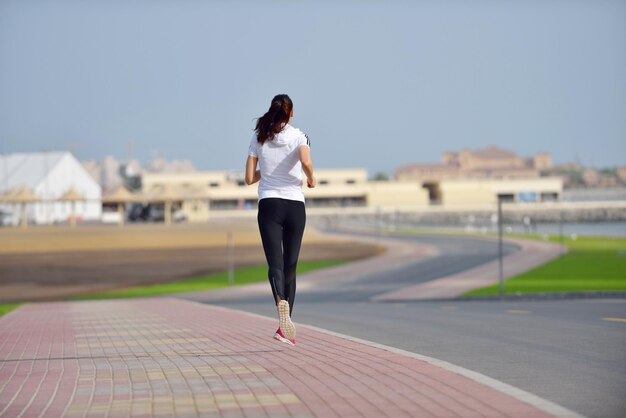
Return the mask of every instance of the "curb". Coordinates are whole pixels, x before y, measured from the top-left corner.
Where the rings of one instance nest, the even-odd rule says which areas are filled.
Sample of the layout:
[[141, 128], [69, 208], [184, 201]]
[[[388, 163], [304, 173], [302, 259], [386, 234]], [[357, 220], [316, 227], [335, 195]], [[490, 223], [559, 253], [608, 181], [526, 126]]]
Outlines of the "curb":
[[513, 302], [526, 301], [530, 302], [553, 301], [583, 300], [586, 299], [590, 300], [605, 299], [626, 299], [626, 292], [563, 292], [561, 293], [548, 293], [532, 294], [510, 295], [505, 295], [501, 297], [497, 295], [489, 296], [478, 296], [450, 298], [399, 299], [388, 299], [377, 301], [375, 303], [423, 303], [446, 302], [481, 302], [485, 301], [494, 302]]
[[503, 298], [497, 295], [491, 296], [475, 296], [461, 297], [450, 300], [459, 301], [480, 301], [484, 300], [488, 301], [492, 300], [519, 301], [531, 301], [554, 300], [567, 300], [590, 299], [617, 298], [626, 298], [626, 292], [560, 292], [556, 293], [548, 293], [504, 295]]

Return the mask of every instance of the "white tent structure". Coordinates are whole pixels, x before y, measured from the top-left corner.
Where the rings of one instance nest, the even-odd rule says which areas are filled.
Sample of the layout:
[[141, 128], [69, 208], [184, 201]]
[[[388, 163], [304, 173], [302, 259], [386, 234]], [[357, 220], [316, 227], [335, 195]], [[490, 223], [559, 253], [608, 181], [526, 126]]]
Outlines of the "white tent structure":
[[[0, 195], [7, 193], [22, 187], [27, 187], [40, 201], [28, 205], [26, 212], [28, 221], [38, 224], [47, 224], [70, 221], [72, 215], [83, 220], [97, 220], [101, 219], [102, 207], [101, 201], [102, 189], [70, 152], [39, 152], [37, 153], [20, 153], [4, 155], [0, 155]], [[12, 214], [12, 223], [16, 224], [21, 221], [19, 212], [11, 204], [0, 204], [0, 208], [3, 212]], [[84, 201], [72, 201], [64, 200], [64, 195], [71, 190], [83, 197]]]

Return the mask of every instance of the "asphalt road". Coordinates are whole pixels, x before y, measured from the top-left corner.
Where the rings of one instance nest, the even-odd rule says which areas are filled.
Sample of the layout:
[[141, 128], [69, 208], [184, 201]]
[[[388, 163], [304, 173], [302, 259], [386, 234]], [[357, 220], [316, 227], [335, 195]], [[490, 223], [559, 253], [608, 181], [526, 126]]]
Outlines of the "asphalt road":
[[[626, 417], [626, 299], [595, 299], [522, 301], [464, 301], [442, 302], [378, 303], [369, 301], [372, 295], [448, 275], [493, 260], [497, 254], [497, 246], [491, 242], [466, 238], [438, 237], [407, 237], [437, 247], [440, 254], [433, 258], [399, 269], [390, 268], [385, 274], [365, 276], [357, 282], [346, 284], [339, 282], [309, 289], [298, 294], [294, 314], [295, 323], [307, 324], [444, 360], [510, 384], [562, 405], [581, 414], [592, 417]], [[222, 305], [267, 316], [275, 316], [269, 289], [267, 298], [252, 298]], [[514, 247], [506, 247], [506, 252], [515, 251]], [[268, 330], [268, 339], [274, 331]]]

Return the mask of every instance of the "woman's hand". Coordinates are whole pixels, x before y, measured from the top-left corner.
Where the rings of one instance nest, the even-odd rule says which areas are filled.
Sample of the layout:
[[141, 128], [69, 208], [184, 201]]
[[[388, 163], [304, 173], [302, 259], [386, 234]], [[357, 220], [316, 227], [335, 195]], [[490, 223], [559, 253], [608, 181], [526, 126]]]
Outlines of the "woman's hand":
[[315, 187], [317, 182], [315, 177], [314, 176], [310, 178], [307, 178], [307, 184], [308, 188], [313, 188]]

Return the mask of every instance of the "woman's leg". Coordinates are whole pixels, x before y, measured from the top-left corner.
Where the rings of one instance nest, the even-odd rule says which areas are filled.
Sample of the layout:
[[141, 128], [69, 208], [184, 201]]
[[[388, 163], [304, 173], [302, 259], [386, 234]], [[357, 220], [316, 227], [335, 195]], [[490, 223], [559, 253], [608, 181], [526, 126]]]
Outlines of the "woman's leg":
[[303, 202], [295, 201], [287, 201], [287, 211], [283, 227], [282, 235], [283, 243], [283, 257], [285, 284], [285, 294], [289, 303], [291, 316], [295, 300], [296, 286], [296, 276], [297, 264], [301, 247], [301, 244], [306, 222], [306, 217], [305, 206]]
[[282, 299], [287, 299], [287, 293], [285, 290], [285, 280], [282, 251], [283, 221], [282, 211], [283, 211], [280, 199], [269, 198], [260, 200], [257, 218], [264, 251], [268, 265], [268, 277], [276, 304]]

